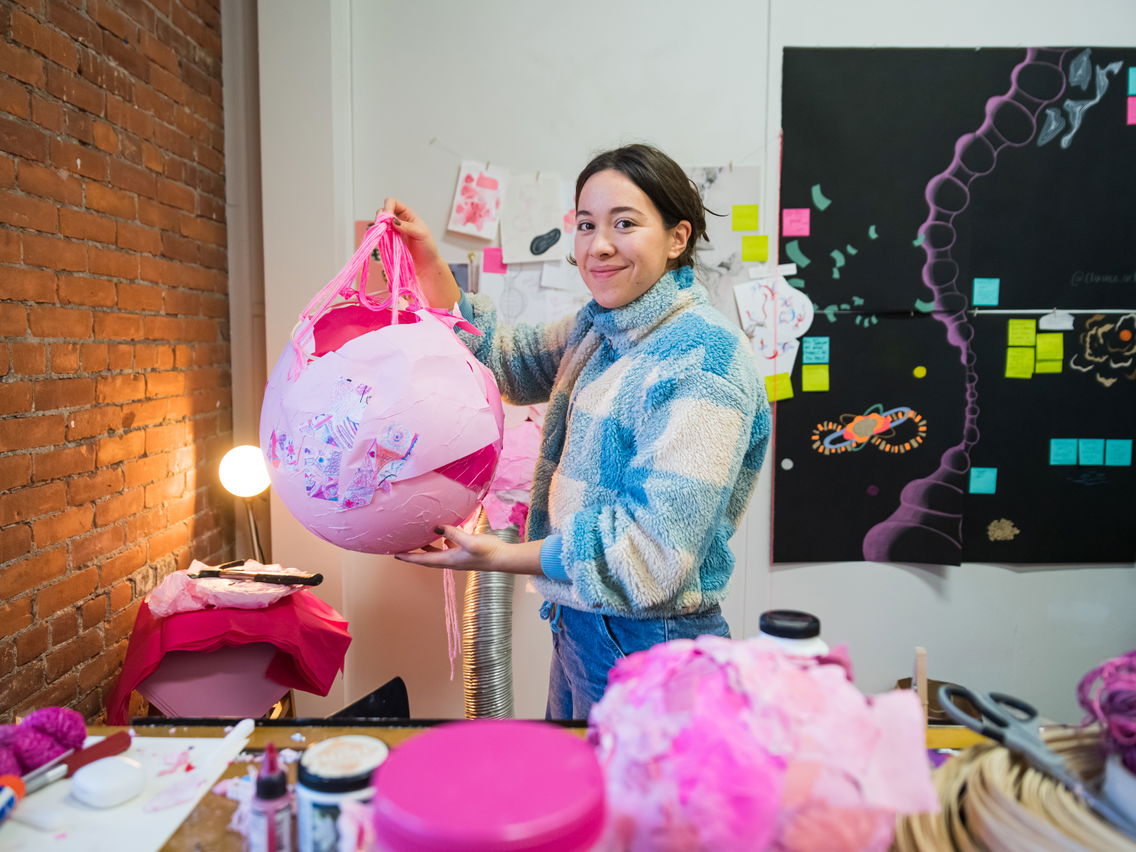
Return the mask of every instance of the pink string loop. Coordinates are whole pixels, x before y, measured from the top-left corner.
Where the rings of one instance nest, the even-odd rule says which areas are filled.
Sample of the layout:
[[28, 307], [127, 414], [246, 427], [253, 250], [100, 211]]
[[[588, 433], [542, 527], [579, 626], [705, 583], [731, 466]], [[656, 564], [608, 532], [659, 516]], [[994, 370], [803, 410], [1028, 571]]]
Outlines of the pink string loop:
[[1136, 649], [1125, 654], [1107, 661], [1089, 672], [1081, 679], [1077, 689], [1078, 701], [1089, 716], [1085, 721], [1096, 720], [1104, 730], [1104, 744], [1107, 751], [1119, 754], [1121, 760], [1129, 771], [1136, 773]]
[[[304, 345], [312, 335], [314, 326], [319, 318], [338, 301], [345, 302], [357, 301], [360, 305], [375, 311], [390, 308], [392, 316], [391, 325], [397, 325], [402, 298], [406, 300], [406, 307], [412, 310], [421, 309], [426, 303], [415, 273], [413, 261], [402, 236], [392, 224], [393, 214], [383, 211], [367, 230], [350, 260], [311, 300], [301, 314], [291, 336], [294, 359], [288, 378], [296, 379], [306, 362]], [[390, 295], [381, 301], [373, 299], [367, 292], [369, 261], [377, 248], [390, 288]]]

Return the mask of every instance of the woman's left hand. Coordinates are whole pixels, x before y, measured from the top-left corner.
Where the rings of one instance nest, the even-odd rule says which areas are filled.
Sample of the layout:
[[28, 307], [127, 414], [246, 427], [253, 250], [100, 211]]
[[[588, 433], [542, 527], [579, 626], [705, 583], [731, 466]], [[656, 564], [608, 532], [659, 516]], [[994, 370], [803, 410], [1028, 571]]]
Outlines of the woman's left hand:
[[458, 527], [447, 525], [435, 530], [446, 539], [444, 549], [430, 549], [394, 554], [395, 558], [401, 561], [438, 568], [489, 571], [517, 574], [540, 574], [540, 542], [528, 542], [521, 544], [513, 544], [505, 542], [493, 535], [485, 534], [478, 535], [466, 533]]

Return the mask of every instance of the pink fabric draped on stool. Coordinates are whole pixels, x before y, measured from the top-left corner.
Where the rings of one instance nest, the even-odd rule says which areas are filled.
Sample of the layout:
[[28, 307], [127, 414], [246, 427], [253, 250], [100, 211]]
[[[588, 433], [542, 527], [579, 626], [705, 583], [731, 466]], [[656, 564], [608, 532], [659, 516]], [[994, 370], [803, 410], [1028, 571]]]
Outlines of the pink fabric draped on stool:
[[[126, 725], [130, 693], [157, 671], [168, 653], [176, 664], [182, 664], [172, 652], [197, 652], [202, 655], [224, 649], [248, 646], [247, 653], [234, 655], [255, 666], [263, 648], [255, 643], [268, 643], [275, 651], [261, 677], [281, 687], [280, 694], [289, 687], [325, 696], [342, 666], [351, 637], [347, 629], [348, 624], [336, 610], [305, 589], [262, 609], [215, 608], [173, 614], [164, 618], [155, 618], [143, 601], [138, 612], [120, 677], [107, 702], [107, 724]], [[220, 678], [217, 686], [228, 689], [233, 680]]]

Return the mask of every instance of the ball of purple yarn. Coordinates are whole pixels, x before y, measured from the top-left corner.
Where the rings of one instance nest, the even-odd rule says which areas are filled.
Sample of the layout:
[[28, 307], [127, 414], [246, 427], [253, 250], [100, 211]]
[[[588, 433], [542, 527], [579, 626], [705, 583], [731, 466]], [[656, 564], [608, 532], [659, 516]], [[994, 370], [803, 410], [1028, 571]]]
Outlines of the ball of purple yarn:
[[12, 766], [5, 756], [10, 757], [19, 766], [15, 774], [22, 775], [50, 761], [64, 752], [82, 747], [86, 736], [86, 726], [81, 714], [68, 708], [48, 707], [32, 712], [17, 725], [9, 726], [0, 736], [0, 765]]
[[1120, 756], [1121, 761], [1129, 771], [1136, 773], [1136, 649], [1121, 656], [1111, 659], [1086, 674], [1079, 683], [1077, 689], [1078, 701], [1088, 714], [1086, 722], [1097, 721], [1104, 730], [1104, 743], [1107, 750]]
[[0, 775], [10, 774], [19, 776], [23, 774], [20, 764], [12, 750], [10, 743], [17, 729], [17, 725], [2, 725], [0, 729]]

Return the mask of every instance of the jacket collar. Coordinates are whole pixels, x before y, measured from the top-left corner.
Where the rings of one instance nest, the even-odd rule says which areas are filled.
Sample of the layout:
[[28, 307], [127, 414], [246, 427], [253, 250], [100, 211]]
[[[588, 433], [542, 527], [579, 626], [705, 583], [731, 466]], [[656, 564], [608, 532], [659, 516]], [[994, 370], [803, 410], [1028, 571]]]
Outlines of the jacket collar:
[[636, 300], [624, 306], [612, 309], [604, 308], [593, 300], [584, 308], [591, 316], [592, 326], [596, 334], [608, 342], [622, 356], [627, 350], [677, 313], [693, 305], [709, 303], [708, 294], [704, 287], [696, 283], [692, 267], [685, 266], [666, 273], [648, 290]]

